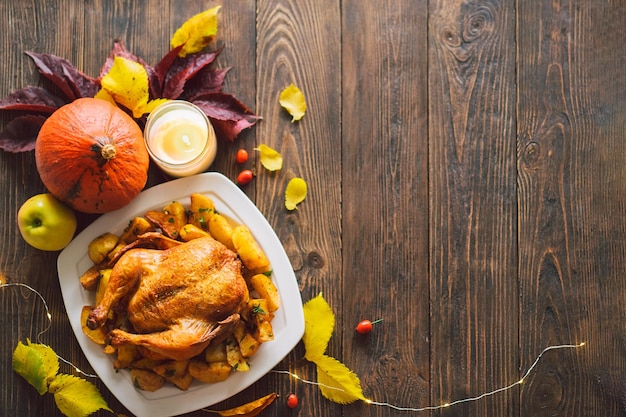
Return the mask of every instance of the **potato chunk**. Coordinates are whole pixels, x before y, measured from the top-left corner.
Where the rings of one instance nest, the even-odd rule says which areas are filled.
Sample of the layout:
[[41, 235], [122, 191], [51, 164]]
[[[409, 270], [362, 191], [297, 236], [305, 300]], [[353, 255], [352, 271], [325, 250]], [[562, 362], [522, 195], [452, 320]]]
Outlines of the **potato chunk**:
[[119, 241], [119, 237], [117, 235], [110, 233], [104, 233], [91, 241], [88, 245], [88, 255], [91, 261], [95, 264], [99, 264], [103, 262], [107, 257], [111, 251], [115, 248]]
[[142, 369], [131, 369], [130, 372], [132, 382], [135, 387], [142, 390], [147, 391], [153, 392], [163, 387], [165, 379], [159, 375], [151, 371]]
[[198, 360], [191, 360], [189, 364], [189, 374], [193, 376], [193, 378], [205, 383], [220, 382], [227, 379], [232, 369], [230, 365], [226, 362], [214, 362], [208, 363]]
[[238, 225], [233, 229], [232, 238], [233, 244], [245, 267], [252, 271], [259, 272], [264, 272], [269, 269], [270, 263], [266, 255], [262, 249], [258, 244], [247, 227], [243, 225]]

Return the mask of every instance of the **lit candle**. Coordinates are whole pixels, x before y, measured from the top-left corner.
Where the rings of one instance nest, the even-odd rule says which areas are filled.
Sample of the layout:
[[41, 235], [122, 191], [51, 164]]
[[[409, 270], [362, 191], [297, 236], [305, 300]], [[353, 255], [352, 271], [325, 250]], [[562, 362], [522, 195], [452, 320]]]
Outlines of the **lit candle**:
[[149, 116], [144, 131], [144, 136], [147, 149], [152, 159], [163, 171], [172, 176], [179, 177], [193, 175], [205, 171], [211, 164], [215, 158], [217, 147], [217, 142], [213, 128], [204, 112], [192, 103], [180, 100], [173, 100], [162, 104], [153, 110]]

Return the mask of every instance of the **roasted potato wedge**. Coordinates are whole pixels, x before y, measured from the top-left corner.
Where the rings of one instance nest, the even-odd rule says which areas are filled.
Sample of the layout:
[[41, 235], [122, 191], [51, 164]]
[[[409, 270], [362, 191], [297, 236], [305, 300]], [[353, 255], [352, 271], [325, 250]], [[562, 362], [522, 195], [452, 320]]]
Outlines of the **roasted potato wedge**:
[[227, 360], [226, 352], [225, 343], [211, 343], [205, 350], [205, 362], [222, 362]]
[[163, 361], [156, 360], [144, 357], [140, 357], [142, 358], [137, 359], [131, 363], [130, 368], [135, 369], [144, 369], [151, 370], [163, 363]]
[[186, 391], [190, 387], [193, 382], [194, 378], [193, 377], [190, 373], [185, 373], [184, 375], [171, 377], [166, 377], [165, 380], [173, 384], [180, 389], [184, 391]]
[[211, 216], [209, 223], [209, 231], [212, 236], [231, 250], [235, 251], [232, 239], [233, 228], [226, 217], [225, 217], [220, 214], [216, 213]]
[[175, 239], [178, 238], [180, 229], [187, 223], [187, 213], [185, 208], [180, 202], [174, 201], [163, 208], [163, 211], [150, 211], [145, 214], [145, 218], [161, 230], [165, 236]]
[[192, 224], [186, 224], [180, 229], [179, 236], [182, 241], [187, 242], [194, 239], [202, 237], [214, 237], [210, 233]]
[[146, 391], [154, 392], [163, 387], [166, 379], [151, 371], [142, 369], [131, 369], [130, 372], [131, 379], [134, 386], [139, 389]]
[[209, 197], [205, 195], [196, 193], [190, 195], [190, 223], [204, 230], [208, 230], [210, 219], [215, 212], [215, 206], [213, 200]]
[[118, 248], [121, 244], [122, 247], [129, 243], [131, 243], [136, 240], [139, 235], [146, 233], [150, 231], [154, 231], [154, 227], [148, 220], [143, 217], [134, 217], [124, 231], [120, 237], [120, 244], [118, 244]]
[[226, 347], [227, 363], [235, 370], [244, 372], [250, 370], [249, 365], [246, 360], [243, 356], [239, 347], [237, 340], [231, 336], [226, 341]]
[[264, 274], [256, 274], [250, 278], [250, 284], [260, 297], [266, 300], [267, 308], [269, 312], [273, 312], [279, 309], [280, 305], [280, 299], [278, 291], [271, 278]]
[[99, 264], [103, 262], [107, 257], [112, 250], [116, 247], [120, 239], [117, 235], [110, 233], [104, 233], [91, 241], [88, 245], [88, 255], [91, 261], [95, 264]]
[[265, 272], [269, 270], [270, 263], [266, 255], [256, 241], [247, 227], [243, 225], [238, 225], [233, 229], [232, 236], [232, 241], [236, 251], [240, 257], [246, 268], [256, 272]]
[[136, 345], [125, 344], [117, 347], [117, 355], [114, 364], [114, 369], [121, 369], [128, 368], [136, 359], [138, 354], [138, 350]]
[[194, 359], [190, 361], [188, 370], [190, 375], [194, 378], [202, 382], [209, 383], [218, 382], [226, 380], [232, 371], [232, 367], [226, 362], [215, 362], [207, 363], [203, 361]]
[[255, 328], [254, 337], [260, 344], [274, 339], [273, 329], [270, 321], [273, 319], [273, 315], [269, 310], [267, 306], [267, 301], [264, 299], [253, 299], [249, 301], [248, 306]]
[[85, 290], [90, 291], [94, 291], [97, 289], [101, 274], [99, 265], [95, 265], [90, 267], [87, 271], [80, 276], [79, 281], [81, 285]]
[[153, 371], [159, 375], [167, 378], [184, 376], [187, 372], [189, 362], [188, 360], [182, 361], [178, 361], [173, 360], [161, 363], [153, 368]]

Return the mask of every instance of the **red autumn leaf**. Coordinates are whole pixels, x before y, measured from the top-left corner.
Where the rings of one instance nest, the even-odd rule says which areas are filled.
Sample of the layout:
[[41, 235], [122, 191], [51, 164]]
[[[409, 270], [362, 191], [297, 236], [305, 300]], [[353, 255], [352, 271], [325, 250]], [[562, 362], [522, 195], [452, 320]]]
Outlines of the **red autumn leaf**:
[[30, 151], [34, 149], [38, 133], [42, 125], [48, 117], [37, 115], [25, 115], [16, 118], [9, 122], [0, 134], [0, 149], [9, 152], [16, 153]]
[[234, 141], [238, 134], [243, 130], [254, 125], [260, 118], [257, 116], [240, 101], [232, 95], [224, 93], [213, 93], [200, 96], [191, 101], [196, 105], [208, 116], [216, 131], [217, 136], [228, 141]]
[[38, 70], [41, 74], [55, 85], [66, 95], [67, 99], [71, 101], [81, 97], [93, 97], [99, 89], [97, 81], [83, 73], [76, 68], [67, 60], [51, 54], [41, 54], [27, 51], [26, 54], [32, 58]]
[[206, 67], [199, 72], [185, 84], [184, 90], [180, 98], [184, 100], [192, 101], [203, 95], [214, 93], [218, 93], [222, 91], [222, 87], [226, 76], [228, 72], [231, 68], [217, 69]]
[[181, 95], [184, 89], [185, 83], [205, 67], [213, 62], [223, 48], [210, 52], [204, 52], [188, 55], [183, 58], [177, 57], [172, 64], [166, 76], [161, 96], [165, 98], [176, 99]]
[[19, 110], [41, 112], [50, 114], [63, 105], [66, 104], [64, 100], [52, 94], [43, 88], [35, 86], [27, 86], [27, 87], [17, 90], [0, 100], [0, 110]]
[[161, 97], [162, 90], [167, 74], [169, 71], [178, 54], [184, 45], [180, 45], [177, 47], [172, 49], [165, 55], [161, 59], [154, 68], [158, 82], [158, 91], [156, 97]]

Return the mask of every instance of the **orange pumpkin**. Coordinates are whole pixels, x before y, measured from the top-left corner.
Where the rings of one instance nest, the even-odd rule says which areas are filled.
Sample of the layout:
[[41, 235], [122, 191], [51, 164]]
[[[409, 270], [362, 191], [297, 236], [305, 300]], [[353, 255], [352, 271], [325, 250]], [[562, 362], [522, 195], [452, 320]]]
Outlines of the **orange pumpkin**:
[[35, 150], [36, 165], [42, 181], [49, 191], [58, 198], [76, 210], [86, 213], [103, 213], [115, 210], [128, 204], [146, 185], [149, 163], [149, 156], [145, 146], [141, 129], [131, 117], [114, 105], [103, 100], [92, 98], [81, 98], [61, 107], [52, 114], [42, 126], [37, 138]]

